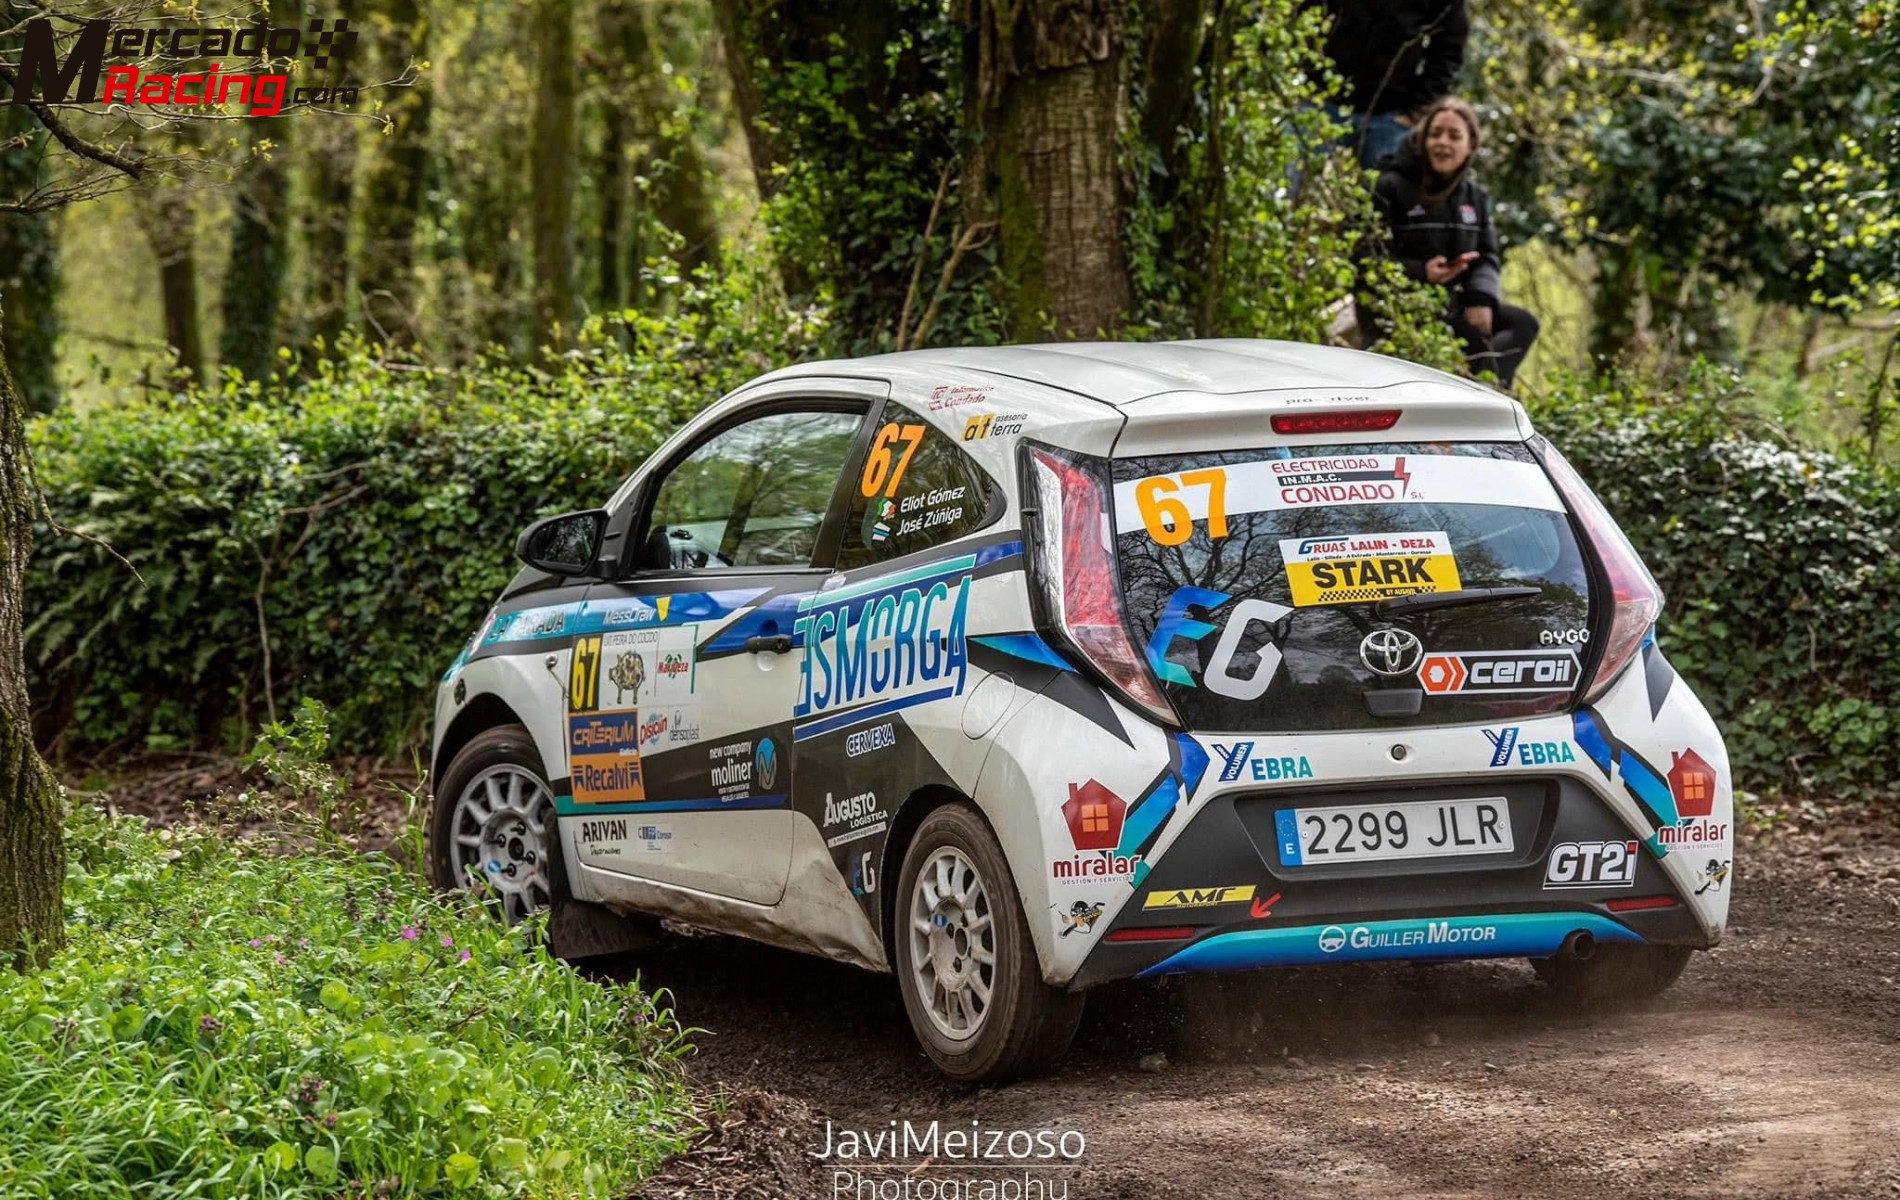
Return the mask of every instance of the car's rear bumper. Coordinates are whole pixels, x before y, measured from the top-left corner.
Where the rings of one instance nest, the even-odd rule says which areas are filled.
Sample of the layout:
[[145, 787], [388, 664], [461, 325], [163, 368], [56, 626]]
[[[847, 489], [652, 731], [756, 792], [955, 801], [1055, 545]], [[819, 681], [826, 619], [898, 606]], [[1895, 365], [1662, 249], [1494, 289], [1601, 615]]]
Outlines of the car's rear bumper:
[[[1558, 952], [1573, 934], [1586, 933], [1599, 942], [1645, 942], [1706, 947], [1714, 940], [1678, 884], [1596, 792], [1575, 776], [1501, 778], [1475, 776], [1400, 787], [1382, 785], [1287, 789], [1218, 795], [1207, 800], [1105, 928], [1070, 985], [1077, 987], [1138, 975], [1366, 960], [1544, 956]], [[1291, 810], [1356, 804], [1446, 801], [1474, 796], [1498, 797], [1508, 806], [1515, 837], [1510, 853], [1289, 867], [1277, 841]], [[1547, 877], [1552, 853], [1565, 845], [1627, 846], [1636, 864], [1632, 877], [1609, 886], [1554, 886]]]

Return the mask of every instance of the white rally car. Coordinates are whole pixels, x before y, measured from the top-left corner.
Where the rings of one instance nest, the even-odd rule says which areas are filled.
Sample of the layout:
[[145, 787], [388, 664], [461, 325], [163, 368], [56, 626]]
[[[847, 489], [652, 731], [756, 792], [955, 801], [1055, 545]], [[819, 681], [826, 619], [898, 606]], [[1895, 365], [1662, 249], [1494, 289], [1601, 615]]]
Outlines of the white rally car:
[[436, 706], [432, 867], [438, 885], [488, 887], [515, 918], [552, 900], [679, 920], [894, 973], [923, 1049], [953, 1077], [997, 1080], [1045, 1065], [1071, 1042], [1087, 987], [1122, 977], [1376, 959], [1529, 957], [1550, 985], [1584, 1000], [1659, 991], [1724, 930], [1732, 840], [1731, 775], [1721, 733], [1655, 644], [1660, 592], [1622, 532], [1516, 402], [1489, 389], [1381, 356], [1281, 343], [1210, 341], [925, 351], [792, 367], [747, 384], [686, 424], [600, 508], [540, 521], [521, 536], [522, 571], [443, 678]]

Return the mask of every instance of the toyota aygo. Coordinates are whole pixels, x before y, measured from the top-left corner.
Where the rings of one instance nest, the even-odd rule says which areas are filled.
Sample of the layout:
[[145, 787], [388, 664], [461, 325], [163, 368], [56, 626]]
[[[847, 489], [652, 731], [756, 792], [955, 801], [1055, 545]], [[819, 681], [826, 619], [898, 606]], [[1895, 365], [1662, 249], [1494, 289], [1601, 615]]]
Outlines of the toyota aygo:
[[1128, 977], [1373, 960], [1528, 958], [1550, 987], [1581, 1002], [1659, 992], [1724, 930], [1732, 845], [1731, 772], [1719, 729], [1655, 642], [1662, 597], [1647, 568], [1590, 490], [1511, 398], [1472, 383], [1373, 354], [1269, 342], [1209, 341], [923, 351], [789, 368], [740, 387], [678, 431], [599, 508], [538, 521], [519, 538], [522, 570], [443, 678], [436, 705], [431, 869], [439, 886], [487, 888], [513, 919], [552, 903], [666, 917], [895, 974], [919, 1042], [938, 1067], [961, 1079], [1003, 1079], [1045, 1065], [1068, 1047], [1090, 986]]

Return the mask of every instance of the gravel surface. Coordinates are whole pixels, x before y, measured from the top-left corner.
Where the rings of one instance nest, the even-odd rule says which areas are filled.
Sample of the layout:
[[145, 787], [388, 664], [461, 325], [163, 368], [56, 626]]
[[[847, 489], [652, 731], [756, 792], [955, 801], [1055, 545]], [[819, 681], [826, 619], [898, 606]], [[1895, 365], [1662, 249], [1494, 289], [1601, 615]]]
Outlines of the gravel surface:
[[[701, 1029], [693, 1070], [706, 1089], [738, 1095], [746, 1133], [712, 1140], [650, 1181], [645, 1196], [1006, 1196], [1246, 1198], [1816, 1197], [1900, 1197], [1900, 837], [1891, 822], [1826, 817], [1810, 807], [1738, 854], [1730, 935], [1660, 999], [1634, 1011], [1583, 1016], [1553, 1004], [1523, 962], [1428, 965], [1350, 965], [1110, 986], [1095, 992], [1074, 1050], [1054, 1075], [1001, 1088], [976, 1090], [942, 1080], [914, 1048], [891, 980], [729, 938], [667, 938], [652, 950], [603, 964], [604, 970], [671, 990], [683, 1022]], [[1081, 1132], [1087, 1148], [1075, 1161], [1030, 1169], [961, 1168], [938, 1160], [857, 1175], [814, 1157], [841, 1128], [881, 1131], [901, 1122]]]

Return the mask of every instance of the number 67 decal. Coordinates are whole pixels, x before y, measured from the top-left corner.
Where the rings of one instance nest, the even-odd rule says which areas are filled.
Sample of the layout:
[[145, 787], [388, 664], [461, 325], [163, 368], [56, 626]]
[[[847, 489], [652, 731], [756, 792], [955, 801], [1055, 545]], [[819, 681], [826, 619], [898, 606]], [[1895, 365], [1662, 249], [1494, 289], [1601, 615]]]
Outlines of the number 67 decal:
[[1186, 503], [1173, 494], [1184, 488], [1206, 487], [1208, 491], [1207, 525], [1210, 538], [1225, 538], [1228, 534], [1225, 506], [1226, 472], [1223, 468], [1206, 468], [1183, 472], [1178, 475], [1159, 475], [1140, 480], [1135, 486], [1135, 496], [1145, 530], [1160, 546], [1175, 546], [1186, 542], [1193, 534], [1191, 513]]
[[[911, 459], [926, 433], [923, 424], [900, 424], [893, 422], [880, 427], [869, 452], [860, 484], [861, 493], [866, 497], [876, 497], [880, 491], [887, 497], [894, 496]], [[899, 441], [905, 443], [901, 456], [893, 461], [892, 445]]]

